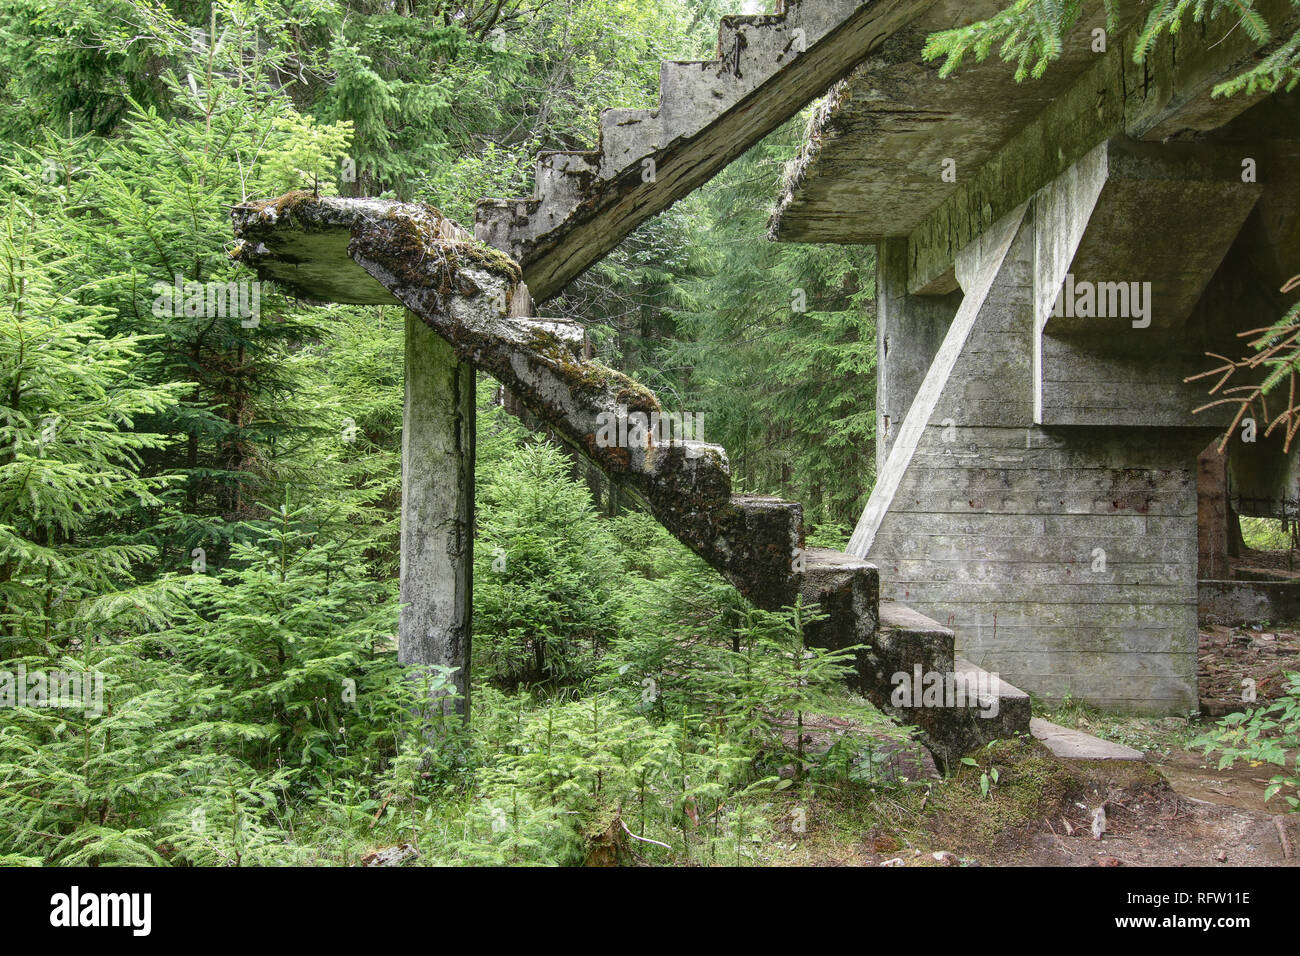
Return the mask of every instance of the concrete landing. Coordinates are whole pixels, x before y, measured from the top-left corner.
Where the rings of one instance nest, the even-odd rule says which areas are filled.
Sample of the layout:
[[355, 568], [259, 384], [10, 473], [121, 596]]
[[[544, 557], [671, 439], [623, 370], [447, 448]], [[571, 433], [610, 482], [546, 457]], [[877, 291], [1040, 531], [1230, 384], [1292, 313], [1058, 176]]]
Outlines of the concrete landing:
[[1083, 732], [1066, 728], [1040, 718], [1031, 718], [1030, 730], [1033, 735], [1058, 757], [1065, 760], [1141, 761], [1145, 759], [1143, 753], [1127, 746], [1104, 740]]

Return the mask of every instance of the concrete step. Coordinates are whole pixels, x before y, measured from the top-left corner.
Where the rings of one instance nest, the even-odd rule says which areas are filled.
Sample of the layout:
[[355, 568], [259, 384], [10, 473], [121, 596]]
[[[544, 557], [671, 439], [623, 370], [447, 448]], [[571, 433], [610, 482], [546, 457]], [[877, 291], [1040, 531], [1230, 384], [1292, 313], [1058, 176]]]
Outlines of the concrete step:
[[640, 162], [660, 149], [662, 130], [657, 110], [615, 108], [603, 110], [600, 115], [600, 140], [599, 151], [601, 155], [600, 175], [605, 179], [610, 179], [620, 171]]
[[1041, 718], [1033, 718], [1030, 722], [1030, 732], [1057, 757], [1066, 760], [1089, 761], [1123, 761], [1138, 762], [1146, 760], [1143, 753], [1127, 746], [1102, 739], [1078, 730], [1066, 728]]
[[[1031, 719], [1029, 695], [954, 653], [954, 632], [914, 610], [895, 602], [882, 602], [876, 646], [876, 688], [887, 687], [887, 692], [878, 691], [871, 699], [903, 721], [917, 726], [938, 762], [948, 770], [961, 756], [993, 740], [1028, 733]], [[882, 693], [888, 693], [883, 704], [876, 698]]]
[[706, 557], [745, 597], [759, 607], [774, 610], [793, 603], [796, 594], [795, 557], [803, 539], [802, 504], [771, 496], [747, 494], [732, 494], [727, 509], [701, 517], [713, 560]]
[[976, 722], [969, 728], [972, 738], [978, 738], [982, 744], [995, 739], [1008, 738], [1029, 732], [1032, 718], [1030, 697], [1027, 693], [958, 655], [954, 660], [954, 671], [961, 686], [977, 688], [976, 704], [967, 708], [967, 720]]
[[859, 644], [868, 646], [856, 654], [855, 678], [849, 683], [858, 691], [869, 696], [875, 669], [871, 648], [877, 632], [879, 597], [879, 573], [877, 567], [862, 559], [846, 553], [822, 548], [805, 548], [796, 562], [797, 586], [805, 606], [817, 608], [828, 617], [805, 626], [805, 640], [808, 645], [836, 650]]

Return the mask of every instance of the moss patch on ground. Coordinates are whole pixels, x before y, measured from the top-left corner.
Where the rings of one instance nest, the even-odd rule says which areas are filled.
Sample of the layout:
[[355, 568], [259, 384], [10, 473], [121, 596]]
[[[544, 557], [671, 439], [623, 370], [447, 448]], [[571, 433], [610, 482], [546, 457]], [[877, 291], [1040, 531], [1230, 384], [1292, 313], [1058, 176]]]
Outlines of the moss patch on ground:
[[[1065, 806], [1084, 791], [1083, 782], [1062, 762], [1033, 740], [999, 740], [975, 753], [973, 766], [963, 763], [958, 771], [933, 790], [930, 803], [933, 813], [930, 824], [933, 833], [951, 848], [977, 849], [992, 846], [1049, 817], [1059, 816]], [[981, 781], [988, 776], [987, 794], [983, 790]]]

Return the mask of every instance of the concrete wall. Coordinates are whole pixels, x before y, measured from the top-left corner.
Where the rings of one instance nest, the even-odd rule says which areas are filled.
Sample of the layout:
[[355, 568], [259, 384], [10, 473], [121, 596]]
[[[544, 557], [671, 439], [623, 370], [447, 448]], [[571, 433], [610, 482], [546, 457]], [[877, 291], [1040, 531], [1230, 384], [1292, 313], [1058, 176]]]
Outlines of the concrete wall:
[[1201, 621], [1228, 626], [1237, 626], [1268, 623], [1275, 625], [1300, 621], [1300, 581], [1268, 581], [1202, 580], [1199, 589], [1199, 610]]
[[[959, 653], [1023, 689], [1052, 699], [1072, 695], [1115, 710], [1158, 713], [1186, 711], [1196, 707], [1197, 453], [1207, 444], [1202, 430], [1189, 428], [1057, 427], [1034, 425], [1035, 292], [1033, 279], [1035, 215], [1021, 211], [1005, 258], [987, 257], [979, 267], [997, 269], [968, 330], [954, 321], [941, 348], [959, 353], [931, 406], [913, 403], [923, 429], [909, 457], [893, 447], [888, 467], [900, 471], [882, 517], [860, 540], [869, 542], [866, 555], [880, 566], [882, 599], [901, 601], [955, 630]], [[894, 409], [900, 381], [912, 381], [921, 350], [930, 351], [929, 329], [913, 338], [897, 334], [912, 312], [933, 317], [936, 303], [905, 297], [887, 255], [881, 257], [880, 294], [892, 347], [881, 359], [881, 387]], [[957, 271], [968, 294], [979, 285], [977, 273]]]
[[877, 352], [878, 358], [877, 427], [877, 472], [884, 468], [888, 453], [961, 302], [961, 292], [940, 296], [906, 296], [907, 271], [906, 244], [904, 240], [886, 240], [877, 247], [878, 290], [877, 299]]
[[1041, 418], [1044, 425], [1088, 425], [1204, 427], [1208, 421], [1228, 425], [1232, 413], [1222, 410], [1194, 415], [1192, 410], [1207, 403], [1205, 382], [1185, 382], [1186, 378], [1205, 371], [1210, 362], [1205, 358], [1206, 344], [1190, 329], [1179, 330], [1118, 328], [1104, 337], [1088, 334], [1044, 335], [1041, 340]]

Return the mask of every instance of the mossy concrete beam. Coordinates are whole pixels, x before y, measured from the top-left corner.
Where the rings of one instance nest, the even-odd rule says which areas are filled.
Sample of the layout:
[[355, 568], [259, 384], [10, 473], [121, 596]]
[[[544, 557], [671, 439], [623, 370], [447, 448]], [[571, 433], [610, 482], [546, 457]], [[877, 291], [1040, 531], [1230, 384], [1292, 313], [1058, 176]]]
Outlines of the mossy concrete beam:
[[[722, 447], [695, 440], [610, 443], [600, 437], [608, 422], [663, 412], [654, 393], [631, 378], [579, 355], [565, 323], [510, 315], [511, 306], [527, 296], [517, 264], [499, 252], [465, 237], [466, 233], [427, 207], [367, 200], [320, 199], [302, 195], [237, 208], [233, 215], [241, 245], [238, 256], [266, 277], [291, 282], [306, 295], [320, 299], [342, 291], [353, 301], [380, 301], [377, 289], [412, 311], [448, 343], [458, 358], [493, 375], [515, 394], [531, 413], [607, 474], [758, 606], [776, 608], [792, 602], [799, 589], [793, 563], [802, 541], [802, 512], [799, 504], [763, 496], [732, 495], [729, 464]], [[334, 260], [312, 260], [307, 270], [298, 253], [306, 246]], [[369, 279], [369, 286], [338, 260], [339, 250]], [[316, 277], [348, 275], [347, 283]], [[286, 249], [292, 259], [279, 259]]]

